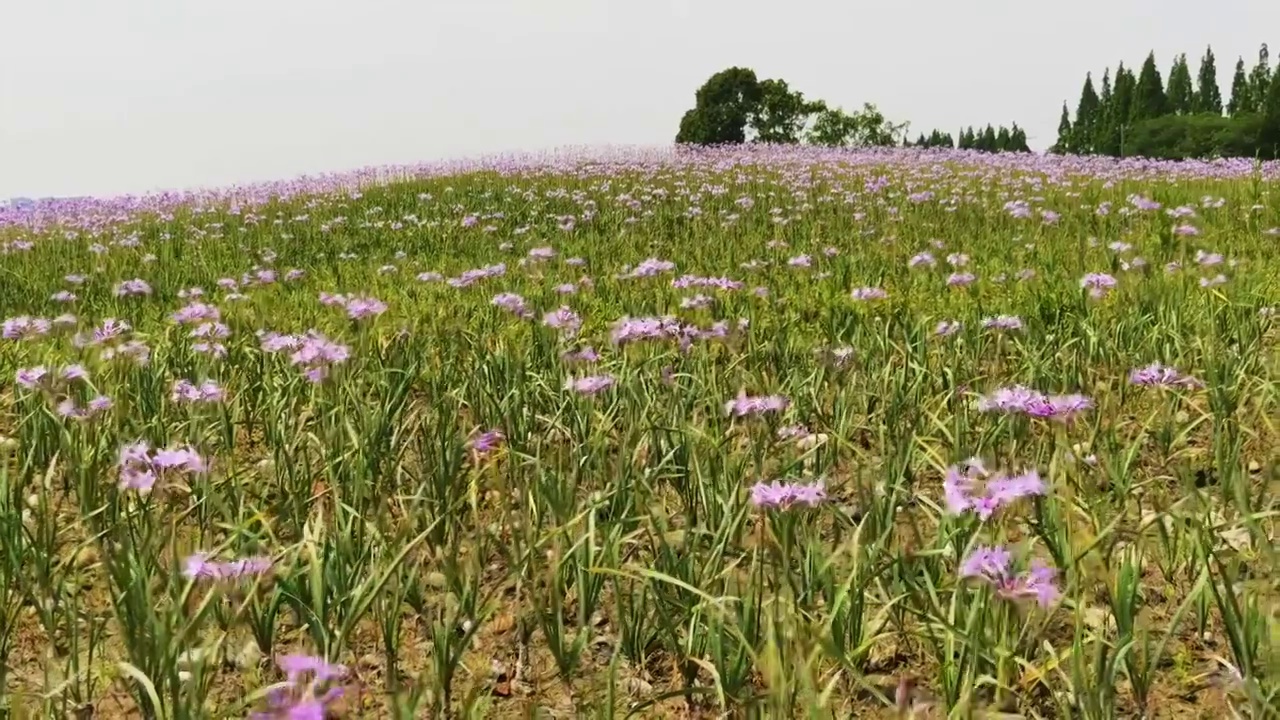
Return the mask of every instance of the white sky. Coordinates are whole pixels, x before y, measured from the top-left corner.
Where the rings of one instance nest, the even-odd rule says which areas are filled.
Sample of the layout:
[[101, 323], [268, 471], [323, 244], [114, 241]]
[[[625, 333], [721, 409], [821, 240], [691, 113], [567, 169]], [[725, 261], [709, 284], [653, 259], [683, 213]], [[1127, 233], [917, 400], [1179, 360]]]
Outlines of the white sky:
[[808, 95], [850, 108], [874, 101], [891, 119], [911, 121], [913, 131], [1015, 121], [1028, 130], [1034, 148], [1052, 144], [1063, 99], [1074, 108], [1085, 72], [1123, 61], [1136, 67], [1152, 48], [1165, 75], [1175, 52], [1187, 52], [1194, 73], [1206, 44], [1214, 46], [1224, 95], [1239, 54], [1252, 66], [1260, 43], [1280, 27], [1280, 0], [1073, 0], [881, 0], [386, 0], [1, 0], [0, 5], [0, 197], [118, 193], [285, 178], [302, 173], [566, 145], [670, 143], [695, 90], [711, 73], [732, 65], [750, 66], [762, 77], [781, 77]]

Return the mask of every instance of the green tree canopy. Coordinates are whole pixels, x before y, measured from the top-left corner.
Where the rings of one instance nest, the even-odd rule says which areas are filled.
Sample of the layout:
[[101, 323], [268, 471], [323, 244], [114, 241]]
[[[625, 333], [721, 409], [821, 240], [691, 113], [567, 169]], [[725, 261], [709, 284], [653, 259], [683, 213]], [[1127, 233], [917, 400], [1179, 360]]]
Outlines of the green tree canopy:
[[806, 136], [806, 140], [811, 144], [835, 147], [893, 146], [899, 144], [905, 135], [908, 123], [891, 123], [872, 103], [865, 103], [862, 110], [849, 113], [840, 108], [824, 107], [817, 113], [813, 123]]
[[756, 140], [768, 143], [793, 144], [800, 142], [802, 133], [811, 117], [825, 108], [824, 103], [807, 101], [800, 91], [790, 89], [786, 81], [779, 79], [767, 79], [759, 83], [759, 101], [749, 115], [749, 126], [754, 131]]
[[676, 142], [696, 144], [741, 143], [745, 141], [747, 124], [761, 101], [761, 86], [753, 70], [740, 67], [732, 67], [712, 75], [695, 93], [695, 106], [682, 117]]

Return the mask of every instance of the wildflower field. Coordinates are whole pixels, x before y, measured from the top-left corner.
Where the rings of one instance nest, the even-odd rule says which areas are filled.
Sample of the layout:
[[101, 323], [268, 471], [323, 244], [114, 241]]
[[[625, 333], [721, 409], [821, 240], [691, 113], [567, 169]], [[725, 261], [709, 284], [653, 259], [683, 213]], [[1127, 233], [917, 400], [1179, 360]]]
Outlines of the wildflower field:
[[1280, 578], [1276, 544], [1280, 483], [1280, 166], [1235, 161], [1186, 164], [919, 151], [620, 150], [382, 170], [201, 193], [51, 202], [0, 211], [0, 378], [0, 718], [888, 717], [1275, 717], [1280, 706]]

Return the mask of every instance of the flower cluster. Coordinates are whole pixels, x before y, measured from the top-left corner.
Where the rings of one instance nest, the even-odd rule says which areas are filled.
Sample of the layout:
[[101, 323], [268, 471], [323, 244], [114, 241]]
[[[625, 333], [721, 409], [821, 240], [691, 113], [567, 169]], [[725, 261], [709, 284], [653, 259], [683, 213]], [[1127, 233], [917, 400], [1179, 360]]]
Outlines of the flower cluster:
[[729, 335], [729, 327], [726, 322], [718, 321], [704, 329], [692, 324], [687, 324], [672, 316], [659, 317], [621, 318], [614, 323], [611, 329], [611, 339], [614, 344], [619, 346], [642, 340], [676, 340], [682, 349], [688, 349], [695, 340], [723, 339]]
[[3, 339], [18, 340], [24, 340], [47, 335], [53, 324], [47, 319], [39, 317], [19, 316], [4, 320], [2, 330]]
[[1080, 413], [1093, 407], [1093, 400], [1081, 394], [1047, 395], [1020, 385], [997, 389], [988, 395], [978, 398], [977, 409], [981, 412], [995, 412], [1009, 414], [1025, 414], [1035, 418], [1070, 420]]
[[319, 657], [300, 655], [285, 655], [277, 659], [277, 665], [286, 676], [284, 687], [272, 691], [267, 697], [267, 710], [250, 714], [250, 720], [325, 720], [329, 712], [329, 707], [343, 696], [344, 690], [338, 683], [349, 673], [345, 666], [332, 664]]
[[272, 332], [260, 334], [260, 345], [263, 351], [270, 353], [291, 350], [290, 363], [303, 369], [305, 378], [314, 383], [318, 383], [328, 377], [331, 367], [344, 362], [350, 357], [350, 351], [348, 347], [329, 339], [321, 333], [313, 329], [308, 331], [305, 335], [285, 335]]
[[[113, 407], [113, 401], [108, 397], [93, 392], [88, 373], [82, 365], [68, 365], [56, 373], [43, 366], [18, 369], [15, 374], [15, 385], [27, 390], [40, 393], [52, 404], [55, 411], [61, 417], [77, 420], [91, 419]], [[85, 389], [89, 390], [89, 398], [84, 402]]]
[[997, 315], [997, 316], [985, 318], [982, 322], [982, 327], [986, 329], [1018, 331], [1024, 328], [1023, 321], [1018, 316], [1004, 315]]
[[146, 495], [153, 489], [158, 477], [168, 473], [202, 473], [208, 471], [208, 462], [190, 446], [153, 450], [146, 441], [137, 441], [121, 448], [119, 455], [120, 488], [136, 490], [140, 495]]
[[451, 287], [460, 288], [465, 288], [483, 279], [505, 275], [507, 267], [503, 262], [498, 264], [492, 265], [465, 271], [460, 275], [456, 277], [450, 278], [446, 281]]
[[121, 282], [116, 285], [113, 290], [113, 294], [118, 297], [135, 296], [143, 296], [150, 295], [152, 291], [151, 286], [143, 280], [139, 279], [134, 279]]
[[1166, 366], [1156, 362], [1144, 367], [1136, 368], [1129, 372], [1129, 382], [1135, 385], [1154, 387], [1175, 387], [1191, 389], [1203, 387], [1203, 382], [1191, 376], [1183, 374], [1175, 368]]
[[582, 318], [568, 306], [562, 306], [556, 310], [545, 314], [542, 321], [545, 326], [560, 331], [563, 337], [567, 339], [576, 337], [582, 326]]
[[603, 374], [601, 375], [587, 376], [575, 378], [571, 377], [566, 380], [564, 389], [571, 390], [582, 395], [594, 395], [602, 392], [614, 386], [617, 381], [611, 375]]
[[769, 483], [759, 482], [751, 487], [751, 503], [760, 508], [785, 510], [799, 505], [814, 507], [826, 501], [827, 495], [824, 484], [820, 481], [812, 483], [786, 482], [774, 481]]
[[674, 271], [677, 268], [674, 262], [662, 260], [657, 258], [650, 258], [641, 262], [633, 268], [624, 268], [623, 272], [616, 276], [619, 279], [632, 279], [653, 277], [661, 273]]
[[980, 458], [973, 458], [948, 468], [943, 484], [945, 505], [950, 513], [959, 514], [971, 511], [983, 520], [989, 519], [1000, 507], [1012, 504], [1023, 497], [1045, 494], [1045, 485], [1034, 469], [1020, 474], [990, 473]]
[[1061, 594], [1056, 584], [1057, 570], [1033, 559], [1030, 568], [1022, 573], [1014, 572], [1012, 552], [1001, 546], [986, 546], [980, 545], [973, 548], [961, 563], [959, 575], [963, 579], [974, 579], [991, 585], [999, 597], [1013, 601], [1034, 598], [1042, 608], [1052, 607]]
[[1086, 290], [1091, 298], [1100, 299], [1104, 297], [1113, 289], [1117, 286], [1117, 281], [1113, 276], [1102, 273], [1088, 273], [1081, 278], [1080, 283], [1081, 288]]
[[225, 391], [215, 382], [211, 380], [206, 380], [197, 385], [186, 379], [178, 379], [172, 386], [170, 396], [171, 401], [175, 403], [215, 403], [225, 401]]
[[273, 564], [270, 558], [258, 556], [229, 561], [210, 561], [208, 553], [200, 552], [187, 557], [183, 564], [183, 575], [192, 580], [205, 579], [217, 581], [225, 581], [263, 575], [271, 570]]
[[687, 274], [672, 280], [671, 286], [678, 289], [699, 288], [711, 288], [729, 291], [738, 290], [744, 287], [744, 283], [724, 277], [705, 277]]
[[790, 400], [782, 395], [748, 396], [744, 391], [740, 391], [736, 397], [725, 402], [723, 407], [727, 415], [740, 418], [748, 416], [782, 412], [790, 406]]
[[219, 321], [221, 317], [219, 309], [215, 306], [196, 301], [184, 306], [170, 316], [173, 321], [181, 325], [197, 325], [202, 323]]

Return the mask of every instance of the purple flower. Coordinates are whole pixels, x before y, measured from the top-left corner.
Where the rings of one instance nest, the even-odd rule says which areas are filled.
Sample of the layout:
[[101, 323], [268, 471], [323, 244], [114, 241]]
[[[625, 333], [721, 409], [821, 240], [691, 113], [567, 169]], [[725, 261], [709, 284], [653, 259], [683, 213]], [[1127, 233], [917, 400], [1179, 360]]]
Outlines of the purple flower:
[[494, 429], [479, 433], [471, 438], [468, 442], [468, 447], [481, 456], [487, 455], [497, 449], [505, 438], [504, 433], [500, 430]]
[[883, 289], [876, 287], [861, 287], [852, 291], [851, 296], [854, 300], [861, 301], [871, 301], [884, 299], [888, 297], [888, 293]]
[[179, 324], [195, 324], [220, 320], [220, 312], [218, 308], [201, 302], [193, 302], [175, 312], [171, 317], [173, 321]]
[[1116, 287], [1117, 283], [1116, 279], [1110, 275], [1102, 273], [1088, 273], [1081, 278], [1080, 283], [1081, 288], [1087, 290], [1090, 296], [1096, 299], [1104, 297], [1108, 292]]
[[908, 266], [912, 268], [923, 266], [932, 267], [936, 264], [936, 260], [932, 254], [928, 252], [922, 252], [913, 256], [908, 262]]
[[582, 320], [580, 316], [567, 306], [562, 306], [556, 310], [545, 314], [542, 321], [545, 326], [554, 329], [558, 329], [565, 338], [575, 337], [581, 328]]
[[50, 331], [51, 323], [43, 318], [34, 318], [27, 316], [20, 316], [14, 318], [6, 319], [3, 323], [2, 337], [6, 339], [23, 340], [45, 335]]
[[251, 713], [250, 720], [326, 720], [328, 706], [342, 696], [343, 688], [331, 684], [346, 677], [348, 670], [344, 666], [331, 664], [321, 658], [302, 655], [287, 655], [279, 658], [276, 663], [286, 674], [286, 687], [267, 695], [267, 711]]
[[533, 314], [528, 308], [524, 299], [519, 295], [512, 293], [501, 293], [492, 297], [491, 304], [506, 310], [522, 318], [531, 318]]
[[207, 461], [190, 447], [176, 447], [157, 450], [152, 456], [150, 461], [153, 468], [161, 470], [179, 470], [196, 473], [205, 472], [208, 468]]
[[1029, 570], [1016, 575], [1012, 567], [1013, 561], [1011, 553], [1003, 547], [976, 546], [962, 562], [959, 574], [961, 578], [979, 580], [992, 586], [998, 597], [1013, 601], [1034, 598], [1040, 606], [1047, 609], [1055, 603], [1061, 594], [1055, 584], [1057, 571], [1038, 560], [1032, 560]]
[[387, 305], [375, 298], [369, 297], [351, 297], [346, 300], [345, 307], [348, 317], [353, 320], [359, 320], [377, 316], [383, 313], [387, 310]]
[[727, 415], [740, 418], [748, 416], [782, 412], [788, 408], [790, 404], [789, 399], [781, 395], [749, 396], [744, 391], [740, 391], [736, 397], [724, 403], [724, 408]]
[[1045, 487], [1036, 470], [1031, 470], [1020, 474], [990, 473], [979, 458], [974, 458], [948, 468], [943, 484], [945, 505], [950, 513], [958, 515], [971, 510], [983, 520], [988, 520], [995, 511], [1024, 497], [1045, 494]]
[[759, 482], [751, 487], [751, 503], [760, 508], [785, 510], [800, 505], [813, 507], [827, 501], [825, 486], [821, 482], [807, 483], [783, 483], [775, 480], [769, 483]]
[[1076, 414], [1093, 407], [1093, 401], [1084, 395], [1074, 394], [1049, 396], [1019, 385], [1010, 387], [1000, 388], [990, 394], [979, 398], [976, 408], [981, 412], [998, 412], [1008, 414], [1025, 414], [1033, 417], [1054, 419], [1071, 420]]
[[207, 553], [195, 553], [184, 560], [182, 574], [191, 580], [204, 579], [219, 581], [236, 580], [265, 574], [271, 570], [273, 564], [270, 558], [259, 556], [224, 562], [210, 560]]
[[957, 287], [962, 287], [967, 286], [976, 281], [976, 276], [971, 273], [965, 272], [957, 272], [949, 275], [946, 282], [948, 286]]
[[150, 295], [152, 291], [151, 286], [146, 282], [140, 279], [134, 279], [121, 282], [114, 287], [113, 292], [117, 297], [145, 295]]
[[617, 276], [620, 279], [630, 279], [652, 277], [664, 272], [670, 272], [676, 269], [676, 264], [672, 262], [654, 258], [650, 258], [641, 262], [634, 269], [624, 268], [624, 272]]
[[941, 337], [948, 337], [955, 334], [961, 330], [964, 326], [958, 321], [941, 320], [936, 326], [934, 330], [934, 334]]
[[37, 366], [29, 368], [21, 368], [17, 370], [15, 377], [15, 381], [18, 385], [27, 389], [34, 390], [40, 388], [48, 374], [48, 369], [42, 366]]
[[587, 376], [576, 378], [567, 378], [565, 385], [565, 389], [570, 390], [583, 395], [594, 395], [604, 391], [614, 386], [616, 381], [611, 375], [599, 375]]
[[1024, 324], [1020, 317], [1008, 315], [997, 315], [999, 316], [989, 317], [982, 321], [982, 326], [987, 329], [1006, 330], [1015, 331], [1024, 329]]
[[1203, 387], [1203, 383], [1194, 377], [1184, 375], [1174, 368], [1162, 365], [1157, 362], [1147, 366], [1133, 369], [1129, 375], [1129, 382], [1135, 385], [1155, 387], [1172, 387], [1195, 388]]
[[1012, 555], [1005, 547], [980, 545], [973, 548], [961, 563], [959, 574], [961, 578], [980, 579], [995, 583], [1008, 576], [1012, 563]]
[[172, 402], [179, 403], [211, 403], [222, 402], [225, 398], [225, 391], [212, 380], [207, 380], [197, 385], [185, 379], [179, 379], [173, 384], [170, 397]]
[[593, 347], [587, 346], [575, 351], [566, 351], [561, 355], [561, 359], [566, 362], [574, 362], [593, 363], [599, 361], [600, 357], [597, 351]]

